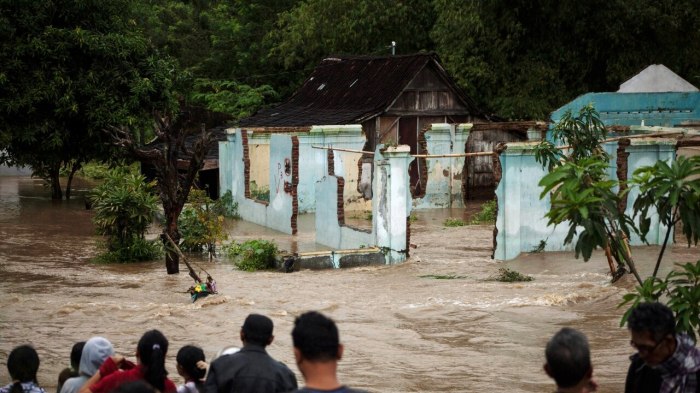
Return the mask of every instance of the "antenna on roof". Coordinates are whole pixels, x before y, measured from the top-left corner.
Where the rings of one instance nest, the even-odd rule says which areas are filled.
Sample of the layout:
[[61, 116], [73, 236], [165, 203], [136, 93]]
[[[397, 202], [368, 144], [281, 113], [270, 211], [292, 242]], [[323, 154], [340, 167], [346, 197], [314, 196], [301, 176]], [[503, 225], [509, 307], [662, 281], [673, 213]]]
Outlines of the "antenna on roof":
[[390, 49], [391, 47], [391, 52], [392, 56], [395, 55], [396, 43], [396, 41], [392, 41], [391, 44]]

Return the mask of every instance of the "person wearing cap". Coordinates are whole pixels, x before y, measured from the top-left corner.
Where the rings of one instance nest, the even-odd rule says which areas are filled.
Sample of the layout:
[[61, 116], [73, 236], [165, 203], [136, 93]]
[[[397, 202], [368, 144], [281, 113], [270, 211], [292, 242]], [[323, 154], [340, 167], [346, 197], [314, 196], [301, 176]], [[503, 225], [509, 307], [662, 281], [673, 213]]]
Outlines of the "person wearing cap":
[[240, 336], [243, 346], [238, 352], [232, 354], [219, 357], [210, 364], [204, 388], [205, 393], [269, 393], [288, 392], [297, 389], [297, 381], [293, 372], [284, 364], [276, 360], [269, 355], [265, 348], [273, 342], [273, 323], [271, 319], [263, 315], [257, 314], [250, 314], [245, 320], [240, 332]]
[[309, 311], [296, 318], [292, 334], [295, 358], [297, 365], [305, 380], [305, 386], [295, 392], [300, 393], [367, 393], [363, 390], [354, 389], [340, 383], [337, 374], [338, 361], [342, 358], [344, 347], [340, 342], [337, 326], [333, 320], [316, 311]]

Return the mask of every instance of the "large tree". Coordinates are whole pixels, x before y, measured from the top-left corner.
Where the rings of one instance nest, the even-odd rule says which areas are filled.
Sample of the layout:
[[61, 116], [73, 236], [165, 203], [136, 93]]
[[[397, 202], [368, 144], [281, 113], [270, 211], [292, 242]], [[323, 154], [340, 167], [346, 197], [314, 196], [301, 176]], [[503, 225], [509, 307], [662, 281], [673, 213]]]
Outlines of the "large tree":
[[[175, 102], [171, 94], [175, 70], [174, 63], [159, 54], [139, 32], [140, 28], [131, 12], [136, 8], [136, 0], [101, 1], [97, 0], [0, 0], [0, 129], [2, 133], [0, 162], [30, 166], [34, 172], [50, 181], [54, 200], [63, 198], [59, 175], [61, 167], [69, 167], [71, 176], [85, 162], [92, 159], [104, 159], [110, 155], [110, 144], [101, 130], [109, 124], [124, 124], [138, 128], [154, 107], [167, 108]], [[69, 186], [65, 197], [71, 196]]]
[[546, 118], [550, 112], [578, 95], [592, 91], [615, 91], [621, 83], [650, 64], [662, 63], [695, 84], [700, 83], [700, 19], [696, 17], [700, 11], [700, 2], [689, 0], [600, 0], [578, 1], [526, 0], [461, 1], [447, 0], [433, 0], [437, 16], [431, 35], [437, 51], [456, 80], [481, 106], [506, 118]]

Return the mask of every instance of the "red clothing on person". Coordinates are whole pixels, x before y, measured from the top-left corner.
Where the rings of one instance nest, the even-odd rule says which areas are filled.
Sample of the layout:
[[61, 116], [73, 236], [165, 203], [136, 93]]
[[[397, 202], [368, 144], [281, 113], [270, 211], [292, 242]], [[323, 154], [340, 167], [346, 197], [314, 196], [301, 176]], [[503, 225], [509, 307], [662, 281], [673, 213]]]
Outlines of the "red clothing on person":
[[[123, 371], [119, 371], [118, 367], [114, 362], [111, 357], [108, 357], [99, 369], [101, 379], [89, 388], [94, 393], [109, 393], [124, 383], [139, 380], [145, 380], [143, 365], [138, 365], [134, 366], [130, 361], [130, 368]], [[166, 377], [164, 381], [164, 393], [176, 393], [177, 387], [171, 380]]]

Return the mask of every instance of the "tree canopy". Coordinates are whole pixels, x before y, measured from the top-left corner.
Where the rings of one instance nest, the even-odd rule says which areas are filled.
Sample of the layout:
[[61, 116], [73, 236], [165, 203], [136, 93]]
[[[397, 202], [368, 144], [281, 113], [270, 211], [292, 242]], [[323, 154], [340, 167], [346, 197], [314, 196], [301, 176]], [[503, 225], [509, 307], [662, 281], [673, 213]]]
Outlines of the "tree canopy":
[[58, 175], [61, 167], [69, 167], [73, 172], [89, 159], [104, 159], [109, 155], [110, 145], [103, 128], [110, 124], [143, 125], [153, 107], [170, 107], [174, 102], [172, 86], [175, 77], [175, 65], [167, 56], [163, 56], [140, 34], [130, 11], [136, 8], [133, 0], [96, 1], [0, 0], [0, 128], [2, 135], [2, 162], [31, 166], [35, 172], [51, 181], [53, 198], [63, 197]]

